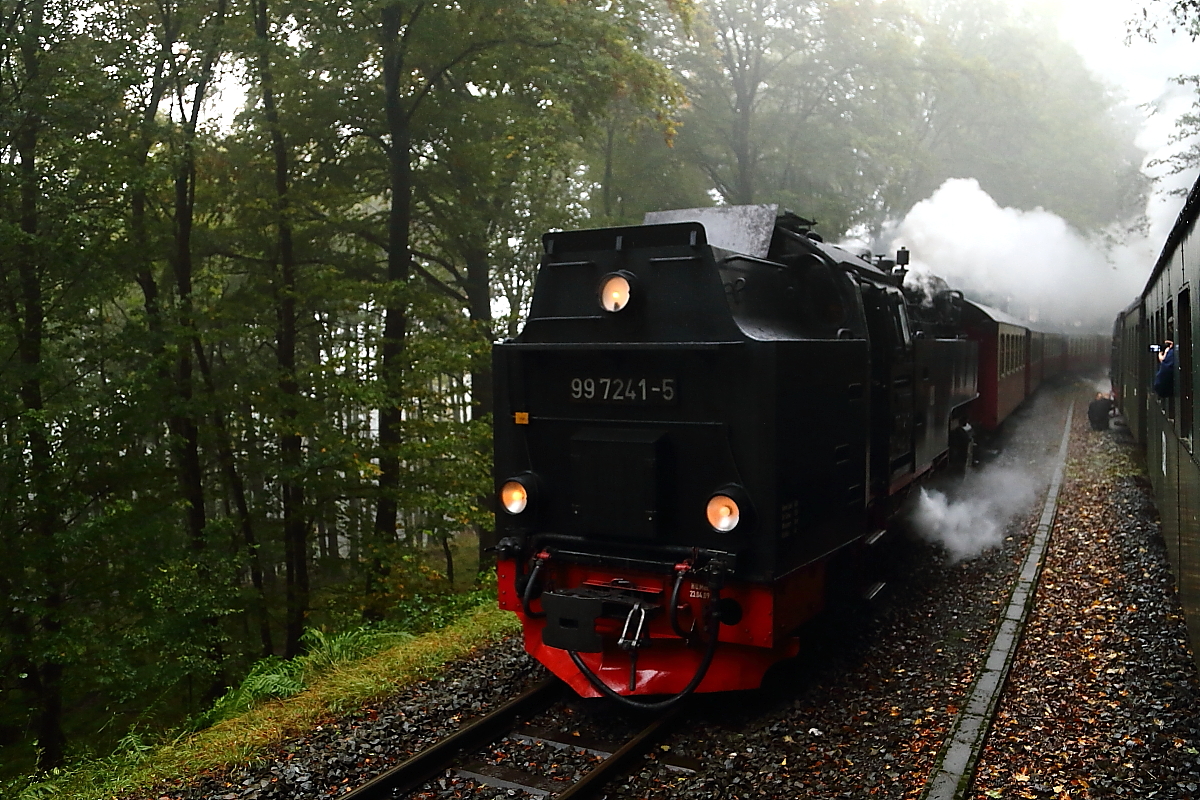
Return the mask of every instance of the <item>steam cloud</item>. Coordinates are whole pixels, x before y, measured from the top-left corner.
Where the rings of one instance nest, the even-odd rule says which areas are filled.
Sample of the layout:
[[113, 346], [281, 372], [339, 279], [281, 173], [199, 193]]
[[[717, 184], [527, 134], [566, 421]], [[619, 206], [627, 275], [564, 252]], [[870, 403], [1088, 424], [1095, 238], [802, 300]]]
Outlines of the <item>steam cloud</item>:
[[913, 254], [909, 281], [919, 284], [931, 274], [944, 278], [952, 287], [963, 290], [969, 298], [1001, 308], [1014, 316], [1052, 328], [1089, 332], [1111, 330], [1112, 318], [1138, 294], [1153, 263], [1154, 249], [1145, 241], [1112, 248], [1080, 234], [1062, 218], [1040, 208], [1029, 211], [999, 206], [974, 179], [949, 179], [929, 198], [917, 204], [894, 230], [890, 250], [906, 245]]
[[937, 489], [922, 487], [907, 517], [920, 539], [945, 547], [951, 564], [975, 557], [1001, 544], [1008, 524], [1018, 515], [1026, 511], [1035, 499], [1039, 482], [1035, 475], [1010, 466], [989, 466], [970, 474], [952, 495]]

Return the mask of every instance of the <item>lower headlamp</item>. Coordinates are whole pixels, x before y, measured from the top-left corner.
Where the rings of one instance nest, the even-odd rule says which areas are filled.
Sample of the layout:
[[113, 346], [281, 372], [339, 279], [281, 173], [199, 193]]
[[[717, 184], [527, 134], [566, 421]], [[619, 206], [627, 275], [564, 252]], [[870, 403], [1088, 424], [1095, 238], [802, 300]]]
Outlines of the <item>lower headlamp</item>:
[[532, 473], [526, 473], [507, 480], [500, 488], [499, 497], [501, 506], [509, 515], [518, 515], [526, 511], [533, 499], [536, 492], [535, 486], [536, 480]]
[[730, 532], [740, 523], [741, 511], [737, 502], [730, 496], [718, 493], [714, 495], [709, 499], [706, 509], [707, 521], [714, 531], [721, 532]]
[[716, 533], [744, 532], [754, 525], [754, 509], [746, 490], [739, 484], [726, 484], [716, 489], [709, 497], [705, 510], [706, 519], [711, 529]]

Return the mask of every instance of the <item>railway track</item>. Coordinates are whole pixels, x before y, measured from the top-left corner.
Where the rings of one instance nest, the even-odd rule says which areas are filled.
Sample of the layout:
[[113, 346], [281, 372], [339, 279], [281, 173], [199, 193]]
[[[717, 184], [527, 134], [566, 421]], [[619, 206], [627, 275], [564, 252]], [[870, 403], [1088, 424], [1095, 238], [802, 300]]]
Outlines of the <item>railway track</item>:
[[[562, 682], [552, 678], [536, 685], [512, 700], [341, 797], [350, 800], [369, 800], [404, 797], [446, 773], [490, 787], [519, 790], [533, 795], [565, 800], [586, 798], [624, 773], [657, 741], [668, 734], [686, 706], [682, 703], [659, 715], [622, 743], [572, 740], [531, 724], [538, 717], [566, 699], [570, 692]], [[478, 756], [479, 751], [505, 738], [525, 743], [584, 752], [600, 760], [572, 782], [496, 764]], [[692, 772], [688, 766], [679, 764], [667, 766], [675, 771]]]

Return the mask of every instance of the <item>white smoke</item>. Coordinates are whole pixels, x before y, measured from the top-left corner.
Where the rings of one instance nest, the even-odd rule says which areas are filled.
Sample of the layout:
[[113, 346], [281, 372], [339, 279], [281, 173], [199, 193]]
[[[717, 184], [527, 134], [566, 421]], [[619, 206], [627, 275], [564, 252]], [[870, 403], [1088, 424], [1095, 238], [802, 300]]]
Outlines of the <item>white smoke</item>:
[[937, 489], [921, 488], [907, 516], [914, 530], [923, 540], [942, 546], [946, 550], [951, 564], [975, 557], [1001, 544], [1008, 524], [1018, 515], [1026, 512], [1036, 498], [1038, 483], [1036, 475], [1008, 466], [990, 466], [971, 473], [951, 494]]
[[1002, 208], [971, 179], [948, 180], [933, 196], [915, 206], [903, 221], [887, 226], [875, 252], [889, 252], [904, 244], [911, 249], [915, 271], [940, 275], [971, 298], [997, 306], [1022, 319], [1059, 329], [1107, 332], [1117, 312], [1139, 296], [1183, 204], [1183, 195], [1196, 179], [1197, 169], [1171, 174], [1168, 159], [1193, 144], [1176, 138], [1180, 116], [1197, 111], [1195, 87], [1174, 82], [1172, 77], [1196, 73], [1196, 45], [1184, 31], [1172, 32], [1163, 24], [1152, 41], [1131, 34], [1131, 17], [1139, 10], [1124, 0], [1013, 0], [1056, 21], [1060, 34], [1078, 49], [1089, 69], [1109, 86], [1114, 97], [1124, 100], [1115, 113], [1141, 119], [1136, 145], [1146, 153], [1142, 171], [1156, 182], [1144, 210], [1146, 230], [1130, 234], [1116, 227], [1105, 236], [1087, 237], [1047, 210]]
[[938, 275], [973, 299], [992, 305], [1028, 321], [1071, 330], [1109, 329], [1116, 312], [1128, 304], [1144, 284], [1149, 268], [1143, 257], [1118, 260], [1098, 241], [1084, 237], [1059, 216], [1040, 208], [1029, 211], [999, 206], [974, 179], [949, 179], [929, 198], [915, 205], [896, 229], [892, 248], [906, 245], [912, 253], [910, 281], [921, 281], [926, 273]]

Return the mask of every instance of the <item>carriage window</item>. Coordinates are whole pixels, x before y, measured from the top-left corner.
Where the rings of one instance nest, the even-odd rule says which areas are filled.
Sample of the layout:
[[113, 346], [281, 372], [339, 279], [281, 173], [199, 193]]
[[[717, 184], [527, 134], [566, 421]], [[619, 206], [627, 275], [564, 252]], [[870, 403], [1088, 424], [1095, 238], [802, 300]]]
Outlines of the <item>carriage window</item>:
[[1180, 348], [1177, 354], [1178, 378], [1177, 394], [1179, 403], [1179, 434], [1191, 450], [1192, 444], [1193, 412], [1192, 357], [1192, 326], [1190, 306], [1190, 288], [1184, 288], [1179, 294], [1177, 307], [1178, 319], [1176, 347]]

